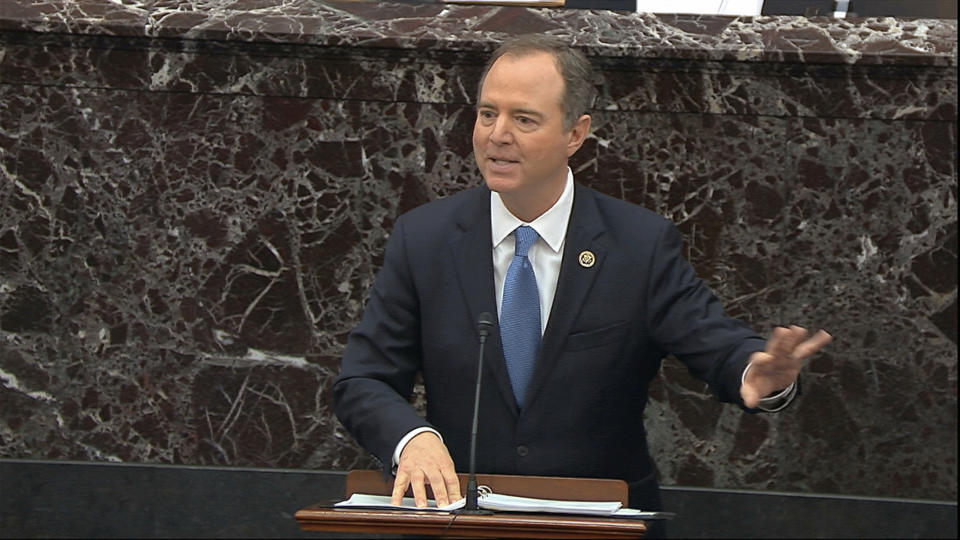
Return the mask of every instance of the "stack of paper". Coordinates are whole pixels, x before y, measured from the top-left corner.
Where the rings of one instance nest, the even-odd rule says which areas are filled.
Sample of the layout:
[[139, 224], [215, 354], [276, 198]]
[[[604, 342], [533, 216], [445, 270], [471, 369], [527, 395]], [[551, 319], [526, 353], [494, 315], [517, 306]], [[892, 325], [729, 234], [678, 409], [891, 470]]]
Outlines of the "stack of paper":
[[[501, 512], [518, 512], [553, 513], [647, 519], [670, 518], [673, 514], [660, 512], [645, 512], [637, 509], [625, 508], [617, 501], [575, 501], [532, 498], [497, 494], [487, 492], [480, 495], [478, 502], [479, 508]], [[413, 498], [404, 498], [400, 506], [392, 505], [390, 496], [360, 494], [353, 494], [350, 498], [335, 505], [340, 508], [363, 508], [450, 512], [465, 507], [465, 499], [461, 499], [449, 505], [438, 507], [434, 500], [428, 500], [426, 509], [417, 507]]]

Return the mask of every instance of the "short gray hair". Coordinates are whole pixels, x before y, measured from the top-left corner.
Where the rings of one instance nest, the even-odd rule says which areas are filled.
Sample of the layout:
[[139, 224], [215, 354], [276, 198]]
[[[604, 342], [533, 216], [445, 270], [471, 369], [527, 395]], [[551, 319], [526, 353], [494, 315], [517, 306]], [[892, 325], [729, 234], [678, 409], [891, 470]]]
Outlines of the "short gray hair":
[[589, 61], [581, 51], [572, 48], [563, 40], [554, 36], [539, 34], [525, 34], [510, 39], [499, 46], [490, 57], [483, 71], [478, 88], [478, 101], [486, 77], [494, 62], [501, 57], [508, 54], [523, 56], [539, 52], [544, 52], [552, 55], [556, 62], [558, 70], [564, 82], [564, 91], [561, 104], [563, 115], [563, 128], [568, 131], [572, 129], [578, 118], [588, 112], [593, 104], [595, 89], [594, 84], [595, 76]]

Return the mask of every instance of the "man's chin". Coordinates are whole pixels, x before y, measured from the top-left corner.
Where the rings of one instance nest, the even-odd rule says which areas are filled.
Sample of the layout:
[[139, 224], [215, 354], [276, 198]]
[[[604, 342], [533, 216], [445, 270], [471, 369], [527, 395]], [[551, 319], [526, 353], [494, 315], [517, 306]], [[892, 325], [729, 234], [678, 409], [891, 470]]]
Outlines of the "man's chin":
[[518, 187], [518, 180], [511, 178], [507, 178], [501, 175], [492, 174], [484, 172], [483, 176], [486, 186], [492, 191], [500, 193], [508, 193], [514, 190]]

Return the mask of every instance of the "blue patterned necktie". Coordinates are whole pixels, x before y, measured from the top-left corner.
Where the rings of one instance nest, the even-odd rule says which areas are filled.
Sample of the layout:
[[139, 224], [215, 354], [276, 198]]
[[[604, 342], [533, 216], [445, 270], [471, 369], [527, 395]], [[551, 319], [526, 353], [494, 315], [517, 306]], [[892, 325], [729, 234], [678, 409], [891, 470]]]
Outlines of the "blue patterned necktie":
[[514, 232], [516, 244], [514, 257], [508, 269], [504, 284], [500, 321], [500, 333], [507, 367], [516, 400], [522, 409], [525, 402], [525, 394], [532, 375], [541, 340], [541, 326], [539, 296], [536, 280], [532, 265], [527, 255], [529, 249], [538, 237], [537, 232], [528, 226], [519, 226]]

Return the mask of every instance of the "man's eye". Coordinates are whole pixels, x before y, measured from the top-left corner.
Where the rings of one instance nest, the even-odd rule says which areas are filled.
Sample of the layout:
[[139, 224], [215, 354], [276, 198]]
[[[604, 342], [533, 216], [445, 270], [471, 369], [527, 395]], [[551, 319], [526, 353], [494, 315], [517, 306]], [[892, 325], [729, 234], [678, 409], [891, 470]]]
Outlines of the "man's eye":
[[517, 123], [521, 126], [525, 127], [529, 127], [535, 125], [535, 121], [531, 118], [527, 117], [518, 117], [517, 119]]

